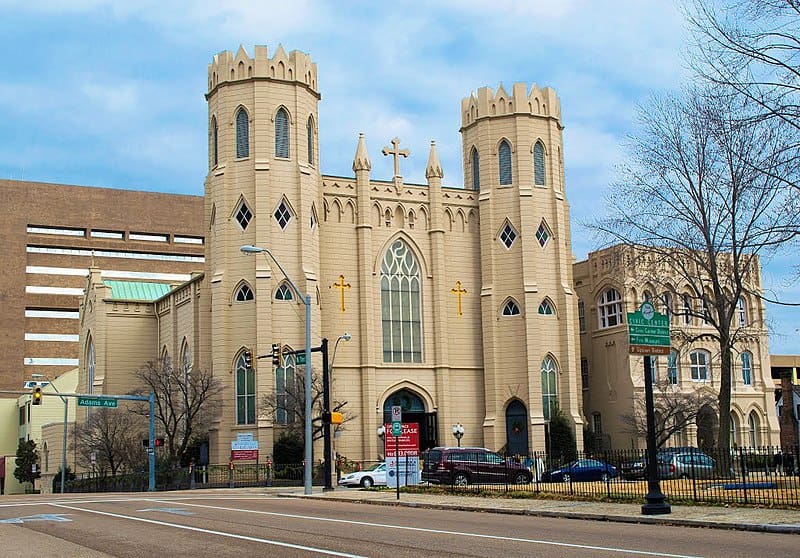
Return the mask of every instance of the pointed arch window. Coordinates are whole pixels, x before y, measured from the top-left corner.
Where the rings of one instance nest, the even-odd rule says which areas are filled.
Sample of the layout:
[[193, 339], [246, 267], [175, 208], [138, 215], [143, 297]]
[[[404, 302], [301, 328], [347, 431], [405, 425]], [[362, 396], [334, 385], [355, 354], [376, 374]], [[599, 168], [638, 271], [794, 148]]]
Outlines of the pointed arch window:
[[212, 166], [218, 166], [218, 127], [216, 118], [212, 116], [211, 131], [211, 139], [212, 143], [211, 147], [212, 157]]
[[284, 107], [278, 109], [275, 118], [275, 157], [282, 158], [289, 158], [289, 119], [288, 114]]
[[508, 299], [503, 307], [502, 314], [504, 316], [513, 316], [520, 315], [520, 309], [518, 305], [514, 299]]
[[673, 385], [677, 385], [679, 377], [678, 362], [678, 352], [674, 350], [671, 350], [667, 362], [667, 379], [669, 384]]
[[760, 421], [756, 411], [751, 411], [748, 418], [749, 432], [749, 442], [751, 448], [757, 448], [760, 444]]
[[661, 296], [662, 309], [662, 313], [667, 316], [667, 318], [671, 320], [672, 314], [672, 298], [670, 292], [664, 292]]
[[295, 387], [296, 381], [296, 366], [295, 355], [288, 354], [284, 357], [283, 366], [276, 367], [276, 401], [275, 422], [278, 424], [294, 424], [296, 416], [296, 392]]
[[246, 229], [253, 217], [253, 213], [252, 212], [247, 204], [244, 199], [241, 199], [239, 203], [235, 212], [235, 218], [242, 230], [246, 230]]
[[689, 325], [692, 323], [692, 305], [690, 296], [688, 294], [684, 294], [682, 299], [683, 301], [683, 320], [684, 324]]
[[247, 283], [243, 281], [237, 287], [235, 294], [234, 300], [237, 302], [245, 302], [254, 300], [254, 294], [252, 289]]
[[499, 185], [512, 185], [512, 170], [511, 147], [507, 140], [503, 139], [500, 143], [498, 149], [499, 181]]
[[242, 107], [240, 107], [236, 114], [235, 120], [236, 124], [236, 158], [245, 158], [249, 157], [249, 117], [247, 111]]
[[318, 225], [319, 221], [316, 209], [314, 205], [312, 204], [310, 220], [310, 227], [312, 231], [316, 229]]
[[472, 173], [472, 186], [473, 190], [478, 191], [480, 190], [480, 174], [479, 155], [477, 150], [474, 146], [471, 153]]
[[293, 294], [292, 290], [286, 282], [284, 282], [276, 289], [275, 296], [275, 300], [285, 301], [289, 301], [293, 300]]
[[187, 340], [186, 341], [185, 337], [182, 343], [181, 354], [181, 360], [182, 370], [185, 375], [190, 373], [192, 368], [192, 357], [190, 348], [189, 348]]
[[554, 315], [555, 313], [554, 308], [552, 303], [549, 299], [545, 298], [540, 304], [538, 309], [538, 313], [542, 315]]
[[737, 309], [739, 325], [740, 327], [744, 327], [748, 325], [747, 313], [747, 309], [746, 304], [744, 297], [739, 297], [737, 301]]
[[422, 362], [421, 274], [419, 265], [413, 253], [403, 240], [397, 239], [391, 245], [384, 255], [381, 267], [381, 295], [383, 362]]
[[752, 354], [748, 351], [744, 351], [741, 355], [741, 361], [742, 381], [743, 385], [747, 385], [748, 386], [752, 385]]
[[95, 355], [95, 351], [92, 337], [90, 336], [87, 342], [86, 358], [87, 366], [87, 393], [93, 393], [93, 389], [95, 377], [95, 370], [96, 364]]
[[307, 123], [307, 141], [308, 165], [314, 165], [314, 126], [313, 117], [309, 116]]
[[545, 168], [544, 147], [541, 142], [537, 141], [534, 146], [533, 154], [534, 166], [534, 183], [541, 186], [545, 185]]
[[544, 418], [547, 422], [551, 420], [558, 407], [557, 368], [555, 361], [551, 356], [547, 356], [542, 362], [541, 366], [542, 388], [542, 405]]
[[614, 288], [609, 288], [603, 292], [598, 302], [598, 309], [599, 325], [600, 329], [610, 328], [622, 324], [622, 300], [619, 292]]
[[255, 424], [255, 407], [256, 401], [255, 374], [253, 369], [247, 366], [243, 351], [237, 358], [235, 367], [236, 373], [236, 423], [241, 425], [244, 424]]
[[730, 438], [731, 448], [740, 445], [740, 430], [738, 417], [733, 411], [730, 415]]

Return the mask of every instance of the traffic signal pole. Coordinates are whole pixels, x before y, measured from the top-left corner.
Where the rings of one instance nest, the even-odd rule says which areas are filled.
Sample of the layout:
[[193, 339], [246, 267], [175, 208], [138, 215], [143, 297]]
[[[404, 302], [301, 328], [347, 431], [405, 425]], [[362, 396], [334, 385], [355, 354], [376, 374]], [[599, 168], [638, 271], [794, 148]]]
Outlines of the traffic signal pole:
[[328, 358], [328, 338], [322, 338], [320, 347], [323, 361], [322, 367], [323, 383], [323, 430], [324, 452], [324, 490], [332, 490], [332, 454], [331, 431], [331, 397], [330, 374]]

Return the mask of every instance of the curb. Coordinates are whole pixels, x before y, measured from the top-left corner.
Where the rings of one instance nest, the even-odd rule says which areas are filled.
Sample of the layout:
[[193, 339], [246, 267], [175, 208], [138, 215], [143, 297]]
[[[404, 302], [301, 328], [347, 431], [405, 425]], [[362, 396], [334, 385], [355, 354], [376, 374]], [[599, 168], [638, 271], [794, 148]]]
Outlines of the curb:
[[[339, 502], [401, 507], [459, 511], [553, 518], [560, 518], [621, 523], [672, 526], [678, 526], [713, 529], [800, 535], [800, 525], [745, 523], [728, 523], [708, 520], [686, 519], [662, 516], [636, 516], [613, 514], [587, 513], [579, 513], [563, 511], [499, 508], [490, 508], [460, 504], [449, 504], [375, 500], [367, 498], [340, 498], [333, 496], [320, 496], [311, 494], [299, 496], [306, 498]], [[286, 494], [285, 496], [298, 497], [298, 494]]]

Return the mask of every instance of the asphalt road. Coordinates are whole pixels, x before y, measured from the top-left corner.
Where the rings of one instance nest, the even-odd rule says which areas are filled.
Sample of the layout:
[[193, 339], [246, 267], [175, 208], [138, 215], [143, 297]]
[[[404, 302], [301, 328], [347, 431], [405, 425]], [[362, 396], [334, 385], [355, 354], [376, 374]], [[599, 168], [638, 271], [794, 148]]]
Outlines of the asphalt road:
[[264, 495], [177, 494], [163, 493], [153, 497], [146, 495], [31, 496], [0, 499], [0, 556], [9, 557], [199, 557], [319, 556], [444, 557], [618, 557], [622, 556], [717, 557], [729, 558], [797, 555], [800, 539], [793, 535], [598, 522], [594, 521], [344, 503]]

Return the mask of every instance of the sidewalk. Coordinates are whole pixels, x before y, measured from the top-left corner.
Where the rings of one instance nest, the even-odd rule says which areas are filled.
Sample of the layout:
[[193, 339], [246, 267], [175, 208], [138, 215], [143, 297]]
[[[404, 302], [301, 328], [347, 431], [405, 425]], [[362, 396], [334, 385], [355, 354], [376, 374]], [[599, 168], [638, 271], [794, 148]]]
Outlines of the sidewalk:
[[[676, 525], [736, 530], [800, 534], [800, 511], [781, 509], [673, 505], [671, 514], [655, 516], [641, 515], [641, 504], [525, 499], [490, 498], [444, 494], [401, 493], [399, 502], [395, 490], [365, 490], [340, 488], [327, 492], [322, 492], [315, 488], [314, 494], [302, 497], [380, 505], [399, 505], [403, 506], [500, 513], [646, 524]], [[285, 493], [296, 498], [298, 493]]]

